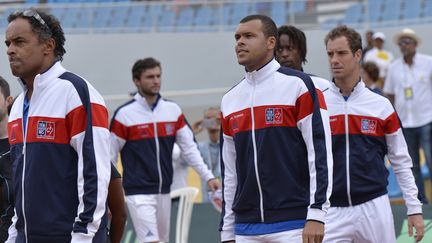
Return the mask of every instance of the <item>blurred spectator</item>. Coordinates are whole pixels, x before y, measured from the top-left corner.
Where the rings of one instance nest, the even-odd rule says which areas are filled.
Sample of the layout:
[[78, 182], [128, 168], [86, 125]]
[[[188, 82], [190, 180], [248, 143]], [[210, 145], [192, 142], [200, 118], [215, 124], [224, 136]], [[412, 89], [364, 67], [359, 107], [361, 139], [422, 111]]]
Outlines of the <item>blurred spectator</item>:
[[373, 43], [374, 47], [365, 54], [364, 57], [363, 61], [366, 62], [374, 62], [378, 67], [380, 71], [379, 75], [379, 79], [378, 86], [382, 87], [387, 73], [388, 67], [392, 61], [393, 59], [393, 54], [386, 50], [384, 50], [384, 43], [386, 38], [383, 32], [377, 32], [373, 34]]
[[432, 169], [431, 162], [431, 143], [432, 121], [432, 110], [429, 105], [432, 104], [432, 56], [421, 54], [416, 51], [417, 46], [420, 42], [420, 39], [412, 29], [404, 29], [394, 37], [395, 43], [399, 46], [402, 56], [396, 60], [390, 65], [384, 88], [384, 93], [388, 96], [389, 100], [393, 103], [401, 121], [408, 147], [408, 149], [413, 161], [413, 172], [419, 192], [418, 197], [423, 203], [427, 202], [424, 189], [423, 180], [420, 168], [419, 148], [422, 147], [424, 151], [426, 160], [430, 170]]
[[378, 94], [382, 95], [383, 93], [381, 88], [377, 86], [377, 83], [379, 79], [379, 69], [375, 63], [371, 62], [364, 62], [362, 66], [363, 70], [362, 74], [362, 78], [366, 86], [372, 91]]
[[[221, 173], [220, 172], [220, 149], [219, 145], [220, 129], [220, 108], [210, 107], [204, 113], [204, 118], [200, 120], [193, 124], [193, 130], [195, 134], [196, 134], [206, 129], [209, 137], [209, 140], [202, 142], [200, 142], [198, 147], [205, 162], [214, 175], [215, 177], [219, 178]], [[208, 190], [205, 181], [202, 181], [203, 189], [203, 202], [208, 202], [210, 199], [207, 192]]]
[[365, 55], [369, 50], [371, 50], [373, 47], [373, 34], [374, 34], [372, 30], [369, 30], [365, 33], [366, 45], [363, 49], [363, 59]]

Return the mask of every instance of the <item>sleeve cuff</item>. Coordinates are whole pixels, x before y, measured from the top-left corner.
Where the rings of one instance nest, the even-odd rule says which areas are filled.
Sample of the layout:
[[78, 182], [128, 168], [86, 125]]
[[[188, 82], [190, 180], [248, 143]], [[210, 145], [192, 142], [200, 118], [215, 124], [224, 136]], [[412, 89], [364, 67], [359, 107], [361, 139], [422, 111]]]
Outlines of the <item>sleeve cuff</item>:
[[79, 233], [72, 233], [72, 236], [71, 243], [92, 243], [93, 241], [93, 236], [87, 234]]
[[307, 216], [307, 220], [311, 220], [318, 221], [324, 223], [325, 223], [325, 220], [326, 212], [322, 210], [313, 208], [309, 208], [308, 211]]
[[233, 231], [228, 231], [224, 230], [226, 231], [221, 231], [221, 240], [222, 242], [227, 241], [231, 241], [235, 240], [235, 236]]
[[207, 182], [212, 179], [215, 179], [215, 177], [210, 170], [207, 171], [209, 172], [205, 174], [203, 179]]
[[408, 206], [407, 204], [407, 215], [420, 214], [422, 214], [422, 205]]

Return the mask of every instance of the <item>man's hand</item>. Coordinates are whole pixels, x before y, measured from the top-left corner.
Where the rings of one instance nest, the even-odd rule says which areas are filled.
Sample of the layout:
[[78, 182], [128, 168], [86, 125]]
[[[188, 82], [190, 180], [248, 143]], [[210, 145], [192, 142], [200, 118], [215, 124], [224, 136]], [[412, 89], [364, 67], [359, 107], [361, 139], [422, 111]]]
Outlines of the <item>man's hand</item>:
[[311, 220], [306, 222], [303, 232], [302, 236], [303, 240], [303, 243], [320, 243], [323, 241], [324, 235], [324, 224], [320, 222]]
[[214, 192], [218, 190], [220, 188], [220, 184], [218, 179], [214, 178], [211, 179], [207, 182], [208, 186], [209, 189]]
[[195, 135], [201, 132], [202, 130], [203, 132], [203, 128], [202, 125], [203, 119], [201, 119], [199, 120], [192, 125], [192, 130], [194, 134]]
[[424, 235], [424, 225], [423, 216], [420, 214], [415, 214], [417, 215], [412, 215], [408, 216], [408, 232], [410, 237], [413, 236], [413, 227], [414, 227], [416, 231], [415, 234], [415, 238], [416, 242], [420, 242], [422, 239]]

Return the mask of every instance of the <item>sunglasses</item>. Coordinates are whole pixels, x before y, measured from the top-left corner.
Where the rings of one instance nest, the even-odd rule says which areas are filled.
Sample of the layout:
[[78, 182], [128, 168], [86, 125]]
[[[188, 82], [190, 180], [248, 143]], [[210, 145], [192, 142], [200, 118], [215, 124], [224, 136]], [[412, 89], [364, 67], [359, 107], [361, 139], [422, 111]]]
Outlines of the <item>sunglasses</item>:
[[407, 38], [399, 40], [398, 45], [400, 46], [405, 45], [409, 45], [415, 43], [415, 41], [409, 38]]
[[[36, 19], [40, 24], [46, 28], [49, 32], [51, 35], [51, 30], [44, 20], [43, 19], [39, 14], [38, 12], [33, 9], [28, 9], [23, 11], [22, 12], [22, 16], [23, 16]], [[18, 11], [19, 14], [22, 11]]]

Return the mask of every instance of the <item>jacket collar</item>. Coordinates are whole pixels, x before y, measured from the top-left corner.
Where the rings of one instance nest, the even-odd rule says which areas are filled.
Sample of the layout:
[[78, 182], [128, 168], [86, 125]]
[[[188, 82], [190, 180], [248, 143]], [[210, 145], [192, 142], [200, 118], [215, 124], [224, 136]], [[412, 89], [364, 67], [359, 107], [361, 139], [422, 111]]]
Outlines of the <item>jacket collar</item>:
[[[66, 69], [62, 66], [60, 61], [56, 61], [50, 68], [44, 72], [36, 75], [34, 81], [33, 85], [33, 89], [41, 89], [47, 86], [48, 86], [54, 82], [56, 82], [56, 79], [65, 72], [66, 72]], [[19, 83], [25, 92], [28, 88], [25, 82], [20, 78], [17, 79]]]
[[134, 99], [140, 104], [146, 108], [153, 111], [157, 106], [160, 102], [161, 98], [161, 96], [159, 93], [157, 96], [156, 102], [151, 106], [147, 103], [146, 99], [138, 92], [134, 95]]
[[254, 84], [253, 83], [257, 84], [264, 81], [265, 80], [274, 73], [280, 68], [280, 64], [274, 59], [271, 60], [271, 61], [259, 69], [256, 70], [251, 72], [246, 72], [245, 77], [248, 83]]
[[[359, 79], [359, 80], [355, 86], [354, 87], [349, 97], [354, 97], [367, 88], [365, 84], [362, 80], [363, 79]], [[342, 96], [342, 92], [340, 89], [335, 83], [334, 79], [332, 79], [332, 81], [330, 85], [330, 89], [331, 89], [335, 92], [336, 92]]]

